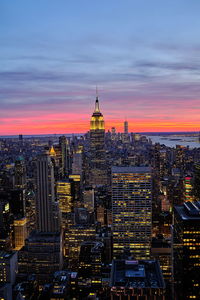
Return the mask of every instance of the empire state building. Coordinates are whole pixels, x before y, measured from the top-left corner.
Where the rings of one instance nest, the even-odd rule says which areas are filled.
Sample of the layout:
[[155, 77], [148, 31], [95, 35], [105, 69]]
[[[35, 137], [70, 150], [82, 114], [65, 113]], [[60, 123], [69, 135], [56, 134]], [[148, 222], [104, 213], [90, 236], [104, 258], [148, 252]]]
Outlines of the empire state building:
[[102, 113], [100, 112], [99, 105], [99, 100], [97, 95], [95, 103], [95, 109], [93, 114], [92, 115], [90, 123], [90, 151], [91, 155], [90, 168], [90, 184], [97, 185], [102, 185], [107, 184], [107, 173], [106, 169], [105, 148], [105, 130], [104, 119]]

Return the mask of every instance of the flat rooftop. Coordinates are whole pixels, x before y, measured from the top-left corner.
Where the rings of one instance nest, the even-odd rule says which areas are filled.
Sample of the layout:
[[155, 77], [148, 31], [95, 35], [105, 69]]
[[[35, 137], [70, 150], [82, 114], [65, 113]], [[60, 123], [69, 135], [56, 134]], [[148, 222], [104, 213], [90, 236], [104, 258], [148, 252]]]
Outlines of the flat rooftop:
[[175, 206], [175, 211], [178, 213], [182, 220], [195, 220], [200, 221], [200, 201], [194, 201], [192, 202], [188, 201], [183, 204], [184, 205]]
[[159, 263], [157, 261], [153, 260], [115, 260], [112, 262], [111, 279], [110, 283], [111, 287], [128, 288], [165, 288], [165, 284], [163, 278]]
[[149, 167], [145, 167], [141, 166], [143, 167], [126, 166], [122, 167], [124, 166], [113, 166], [112, 169], [112, 173], [123, 173], [121, 174], [126, 173], [151, 173], [151, 168]]
[[9, 259], [14, 256], [17, 252], [15, 251], [10, 251], [8, 252], [4, 251], [0, 251], [0, 261], [1, 259], [6, 260], [4, 259]]
[[30, 241], [28, 242], [59, 242], [61, 238], [59, 232], [39, 232], [33, 231], [29, 236], [27, 239]]

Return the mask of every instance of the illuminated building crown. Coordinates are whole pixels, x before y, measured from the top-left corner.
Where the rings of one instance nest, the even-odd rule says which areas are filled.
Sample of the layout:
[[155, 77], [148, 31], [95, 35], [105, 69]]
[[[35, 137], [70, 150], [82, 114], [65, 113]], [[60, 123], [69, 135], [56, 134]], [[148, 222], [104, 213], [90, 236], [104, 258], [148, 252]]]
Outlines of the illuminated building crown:
[[93, 114], [91, 118], [90, 125], [90, 130], [103, 130], [105, 129], [103, 116], [101, 112], [100, 113], [99, 105], [99, 101], [97, 96], [96, 98], [95, 105], [95, 109]]

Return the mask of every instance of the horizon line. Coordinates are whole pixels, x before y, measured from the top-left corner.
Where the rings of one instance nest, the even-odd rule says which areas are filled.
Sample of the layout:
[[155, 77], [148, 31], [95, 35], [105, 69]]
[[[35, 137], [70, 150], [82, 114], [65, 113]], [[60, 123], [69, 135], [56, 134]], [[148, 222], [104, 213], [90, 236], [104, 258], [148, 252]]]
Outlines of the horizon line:
[[[63, 135], [83, 135], [87, 134], [90, 130], [87, 130], [89, 131], [83, 133], [83, 132], [78, 133], [74, 132], [68, 133], [47, 133], [31, 134], [25, 134], [21, 133], [17, 134], [0, 134], [0, 137], [11, 137], [15, 136], [18, 137], [19, 135], [28, 136], [44, 136]], [[156, 133], [165, 134], [170, 133], [168, 134], [179, 133], [200, 133], [200, 131], [143, 131], [133, 132], [131, 131], [127, 133], [130, 134], [132, 133], [137, 134], [151, 134]], [[124, 133], [123, 131], [119, 131], [115, 133]], [[110, 132], [108, 131], [110, 130], [106, 131], [104, 132], [106, 133]]]

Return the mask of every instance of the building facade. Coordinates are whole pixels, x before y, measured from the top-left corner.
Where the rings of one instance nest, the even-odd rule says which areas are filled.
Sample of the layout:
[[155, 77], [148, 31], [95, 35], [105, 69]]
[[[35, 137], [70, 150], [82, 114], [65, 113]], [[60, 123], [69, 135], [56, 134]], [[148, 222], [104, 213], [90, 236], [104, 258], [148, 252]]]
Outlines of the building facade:
[[148, 167], [112, 167], [112, 210], [113, 224], [112, 222], [113, 230], [113, 256], [116, 258], [123, 254], [126, 249], [130, 249], [130, 254], [137, 259], [146, 259], [150, 257], [151, 230], [152, 208], [152, 184], [151, 169]]
[[193, 202], [186, 202], [182, 205], [178, 206], [175, 206], [174, 213], [173, 241], [174, 281], [175, 282], [174, 295], [175, 299], [179, 300], [194, 299], [199, 299], [200, 295], [200, 276], [199, 278], [200, 270], [200, 201], [195, 201]]
[[53, 164], [49, 155], [44, 153], [43, 155], [39, 156], [36, 162], [36, 169], [37, 173], [36, 178], [36, 183], [37, 187], [36, 192], [36, 225], [37, 231], [42, 232], [56, 232], [60, 231], [59, 224], [59, 211], [57, 210], [57, 206], [55, 202], [55, 190], [54, 171]]
[[100, 112], [99, 105], [99, 101], [97, 96], [95, 104], [95, 110], [91, 118], [90, 127], [90, 151], [91, 155], [90, 164], [90, 184], [93, 185], [102, 185], [107, 184], [108, 180], [107, 176], [105, 152], [105, 130], [104, 119], [102, 113]]

